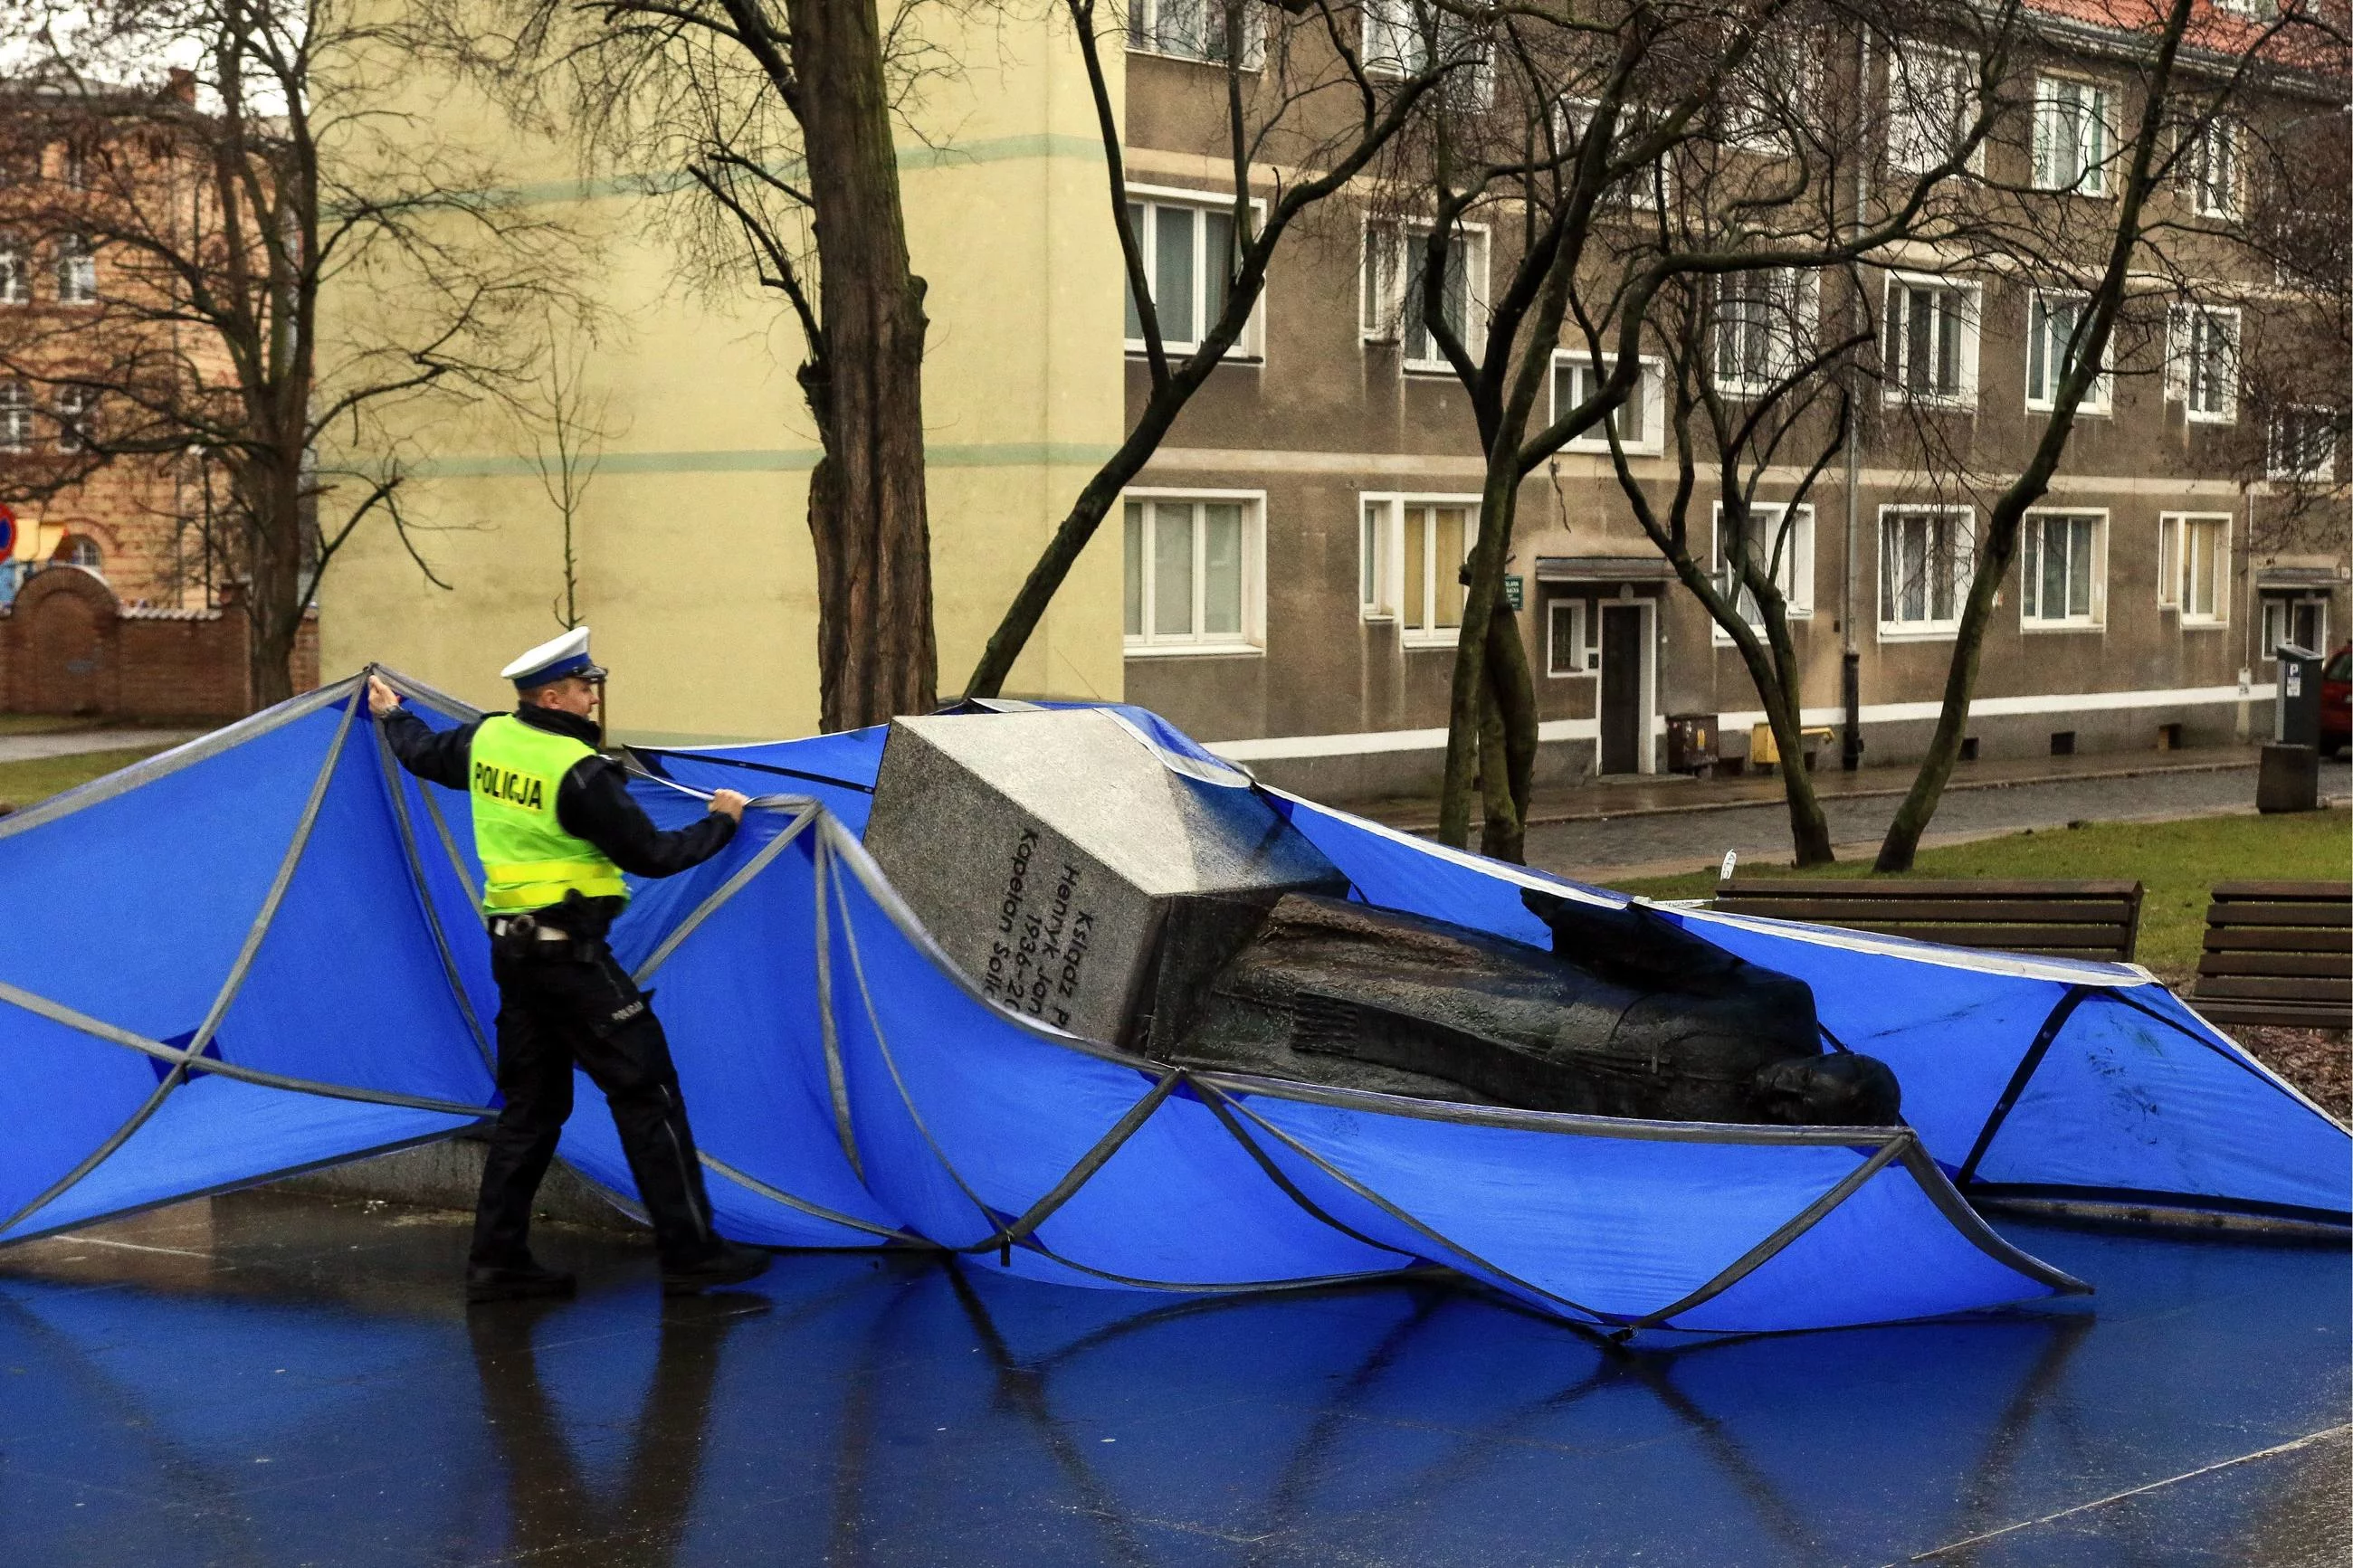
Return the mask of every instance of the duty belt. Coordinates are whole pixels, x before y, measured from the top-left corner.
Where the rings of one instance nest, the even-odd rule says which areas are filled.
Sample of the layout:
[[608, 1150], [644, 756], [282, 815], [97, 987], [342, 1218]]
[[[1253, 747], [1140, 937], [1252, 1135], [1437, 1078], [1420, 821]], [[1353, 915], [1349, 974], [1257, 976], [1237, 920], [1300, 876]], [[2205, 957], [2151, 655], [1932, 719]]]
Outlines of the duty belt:
[[493, 944], [516, 956], [526, 954], [554, 958], [566, 956], [591, 944], [589, 940], [554, 925], [543, 923], [533, 913], [491, 917], [487, 927]]

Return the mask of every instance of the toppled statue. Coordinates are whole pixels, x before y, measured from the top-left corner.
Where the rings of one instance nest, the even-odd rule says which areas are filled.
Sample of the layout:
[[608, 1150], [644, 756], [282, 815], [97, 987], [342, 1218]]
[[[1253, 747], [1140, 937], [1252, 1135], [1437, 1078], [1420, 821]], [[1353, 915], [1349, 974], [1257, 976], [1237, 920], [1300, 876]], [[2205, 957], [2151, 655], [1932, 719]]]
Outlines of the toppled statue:
[[1320, 896], [1285, 894], [1179, 1018], [1155, 1021], [1153, 1053], [1193, 1065], [1548, 1110], [1646, 1119], [1883, 1126], [1900, 1120], [1900, 1091], [1892, 1071], [1873, 1058], [1825, 1051], [1809, 985], [1719, 950], [1642, 905], [1602, 908], [1529, 890], [1524, 901], [1552, 930], [1552, 952], [1446, 922]]
[[1433, 1099], [1630, 1118], [1835, 1125], [1889, 1125], [1899, 1118], [1898, 1085], [1883, 1063], [1824, 1047], [1809, 986], [1722, 951], [1648, 906], [1609, 907], [1530, 890], [1523, 898], [1552, 931], [1551, 949], [1347, 900], [1349, 879], [1258, 791], [1198, 784], [1173, 770], [1130, 721], [1104, 710], [1028, 710], [892, 721], [864, 841], [903, 899], [990, 1002], [1043, 1023], [1149, 1058]]

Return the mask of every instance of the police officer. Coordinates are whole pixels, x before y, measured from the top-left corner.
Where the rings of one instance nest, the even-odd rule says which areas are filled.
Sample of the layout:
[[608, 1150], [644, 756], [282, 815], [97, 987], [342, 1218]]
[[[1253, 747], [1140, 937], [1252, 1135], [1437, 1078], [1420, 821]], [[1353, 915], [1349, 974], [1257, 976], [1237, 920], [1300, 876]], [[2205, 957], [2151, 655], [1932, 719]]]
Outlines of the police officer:
[[572, 1108], [575, 1061], [606, 1094], [638, 1193], [655, 1230], [666, 1293], [682, 1295], [752, 1279], [769, 1264], [770, 1255], [718, 1236], [666, 1038], [644, 995], [612, 957], [605, 937], [628, 897], [622, 872], [655, 878], [683, 871], [714, 856], [733, 838], [747, 800], [733, 791], [717, 792], [703, 820], [678, 831], [659, 831], [626, 791], [623, 769], [599, 752], [602, 669], [592, 662], [585, 626], [531, 650], [501, 671], [518, 689], [517, 710], [438, 733], [401, 708], [397, 692], [371, 675], [368, 702], [397, 759], [418, 778], [469, 793], [500, 1003], [497, 1077], [504, 1104], [489, 1141], [467, 1276], [470, 1302], [571, 1294], [575, 1278], [535, 1263], [526, 1241], [533, 1203]]

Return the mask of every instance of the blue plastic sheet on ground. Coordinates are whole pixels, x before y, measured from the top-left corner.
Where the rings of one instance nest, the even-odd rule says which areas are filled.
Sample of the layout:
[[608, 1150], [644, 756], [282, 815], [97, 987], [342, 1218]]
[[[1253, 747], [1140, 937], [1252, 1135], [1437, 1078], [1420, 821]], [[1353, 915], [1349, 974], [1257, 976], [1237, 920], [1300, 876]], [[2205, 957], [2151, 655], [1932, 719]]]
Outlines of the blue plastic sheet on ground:
[[[1474, 1108], [1168, 1068], [1044, 1028], [985, 1002], [904, 908], [859, 842], [882, 731], [761, 745], [646, 751], [633, 789], [658, 820], [689, 821], [721, 786], [761, 796], [726, 852], [683, 876], [643, 885], [613, 935], [617, 958], [657, 992], [724, 1231], [771, 1246], [953, 1248], [988, 1269], [1063, 1283], [1213, 1293], [1450, 1269], [1542, 1312], [1608, 1331], [1768, 1332], [1934, 1316], [2082, 1288], [1995, 1235], [1962, 1195], [2067, 1196], [2337, 1220], [2348, 1213], [2348, 1134], [2137, 968], [1979, 953], [1697, 910], [1665, 911], [1712, 942], [1810, 982], [1832, 1039], [1887, 1059], [1905, 1084], [1906, 1128], [1809, 1129], [1644, 1122]], [[449, 1132], [491, 1110], [488, 1031], [493, 1014], [464, 795], [419, 784], [392, 764], [347, 681], [0, 824], [0, 890], [44, 917], [0, 963], [0, 1110], [23, 1134], [0, 1151], [0, 1242]], [[1523, 890], [1619, 903], [1623, 897], [1440, 847], [1305, 801], [1270, 796], [1371, 901], [1544, 944]], [[563, 1154], [627, 1205], [634, 1197], [609, 1118], [585, 1079]], [[1201, 789], [1252, 786], [1152, 714], [1120, 710], [1135, 739]], [[460, 722], [468, 710], [414, 688], [429, 723]]]

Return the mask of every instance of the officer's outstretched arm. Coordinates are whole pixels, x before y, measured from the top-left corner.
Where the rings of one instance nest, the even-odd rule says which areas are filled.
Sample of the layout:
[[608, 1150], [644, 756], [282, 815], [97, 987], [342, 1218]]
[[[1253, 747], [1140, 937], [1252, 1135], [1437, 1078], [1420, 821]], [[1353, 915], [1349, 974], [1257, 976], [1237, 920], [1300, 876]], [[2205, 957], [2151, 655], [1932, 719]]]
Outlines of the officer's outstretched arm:
[[687, 869], [715, 855], [732, 839], [737, 825], [736, 817], [714, 809], [687, 827], [666, 832], [656, 826], [627, 791], [625, 773], [608, 759], [596, 757], [581, 760], [565, 774], [557, 793], [557, 819], [563, 829], [592, 843], [627, 873], [645, 877], [664, 877]]

